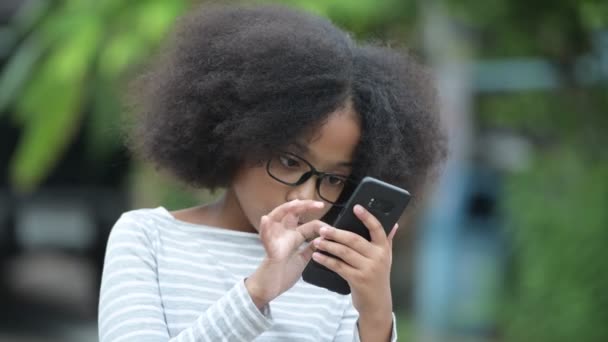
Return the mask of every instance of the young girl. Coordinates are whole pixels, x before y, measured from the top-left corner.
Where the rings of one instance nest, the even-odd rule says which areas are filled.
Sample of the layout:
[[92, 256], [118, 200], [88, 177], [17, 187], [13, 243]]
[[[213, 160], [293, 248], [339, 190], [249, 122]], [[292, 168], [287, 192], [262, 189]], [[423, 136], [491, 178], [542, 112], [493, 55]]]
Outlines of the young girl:
[[[431, 169], [444, 155], [444, 142], [439, 126], [434, 94], [428, 74], [408, 56], [374, 45], [359, 45], [325, 19], [277, 6], [203, 8], [183, 19], [165, 54], [137, 83], [135, 128], [130, 143], [140, 155], [194, 187], [226, 189], [216, 203], [170, 212], [163, 208], [133, 210], [122, 215], [110, 233], [104, 266], [99, 309], [100, 341], [392, 341], [397, 340], [390, 288], [391, 248], [397, 225], [387, 237], [376, 218], [359, 206], [354, 211], [370, 230], [371, 241], [328, 225], [358, 180], [367, 174], [406, 188], [415, 194]], [[343, 296], [301, 281], [301, 273], [311, 258], [339, 274], [350, 284], [352, 295]], [[340, 258], [329, 257], [316, 251], [326, 251]]]

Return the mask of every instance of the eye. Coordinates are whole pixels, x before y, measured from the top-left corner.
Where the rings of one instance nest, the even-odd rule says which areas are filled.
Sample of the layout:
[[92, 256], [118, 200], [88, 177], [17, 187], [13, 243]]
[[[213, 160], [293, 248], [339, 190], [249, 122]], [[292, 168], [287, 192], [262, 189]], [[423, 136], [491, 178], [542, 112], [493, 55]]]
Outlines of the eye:
[[336, 187], [340, 187], [343, 186], [346, 180], [344, 177], [335, 175], [329, 175], [325, 177], [327, 183], [332, 186]]
[[287, 168], [296, 168], [300, 167], [300, 162], [296, 159], [287, 155], [281, 155], [278, 157], [281, 164], [281, 165]]

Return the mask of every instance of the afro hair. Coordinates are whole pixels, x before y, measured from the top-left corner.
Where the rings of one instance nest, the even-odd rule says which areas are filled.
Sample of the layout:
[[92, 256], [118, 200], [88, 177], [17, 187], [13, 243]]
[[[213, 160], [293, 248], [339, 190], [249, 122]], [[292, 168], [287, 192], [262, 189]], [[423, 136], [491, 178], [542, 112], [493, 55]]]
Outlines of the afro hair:
[[429, 72], [406, 53], [372, 44], [358, 44], [345, 32], [339, 29], [326, 19], [285, 7], [268, 5], [253, 7], [203, 7], [182, 18], [163, 53], [135, 82], [132, 95], [135, 117], [129, 140], [130, 146], [146, 160], [172, 173], [189, 185], [213, 189], [229, 185], [237, 170], [247, 163], [257, 163], [321, 125], [331, 113], [350, 101], [361, 120], [362, 135], [356, 151], [353, 175], [360, 177], [367, 175], [416, 191], [436, 164], [445, 157], [445, 139], [439, 123], [436, 95]]

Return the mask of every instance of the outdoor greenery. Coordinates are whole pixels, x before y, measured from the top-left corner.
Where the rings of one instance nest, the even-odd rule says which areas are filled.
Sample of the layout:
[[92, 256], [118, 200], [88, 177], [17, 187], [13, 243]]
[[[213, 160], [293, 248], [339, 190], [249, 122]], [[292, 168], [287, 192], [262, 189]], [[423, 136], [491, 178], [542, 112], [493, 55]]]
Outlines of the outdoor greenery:
[[[532, 146], [531, 162], [526, 169], [505, 174], [507, 187], [502, 204], [508, 214], [508, 232], [512, 242], [514, 272], [510, 276], [500, 328], [506, 341], [608, 341], [608, 271], [608, 253], [605, 245], [608, 240], [608, 132], [608, 71], [606, 66], [608, 62], [608, 2], [601, 0], [526, 1], [522, 0], [444, 0], [451, 25], [470, 40], [475, 60], [535, 57], [549, 61], [555, 67], [560, 84], [559, 88], [505, 93], [480, 94], [475, 98], [474, 117], [477, 131], [502, 130], [526, 138]], [[193, 2], [185, 0], [93, 0], [31, 1], [12, 22], [12, 53], [4, 70], [0, 70], [0, 116], [0, 120], [10, 120], [23, 131], [10, 163], [10, 182], [17, 192], [34, 191], [54, 167], [79, 130], [86, 130], [90, 157], [101, 161], [120, 146], [119, 133], [122, 91], [130, 75], [152, 55], [178, 15], [185, 12]], [[384, 39], [395, 45], [405, 45], [424, 56], [422, 1], [386, 0], [284, 0], [279, 2], [327, 16], [362, 39]], [[133, 184], [138, 202], [152, 205], [161, 202], [170, 207], [178, 207], [211, 195], [185, 191], [166, 177], [153, 175], [144, 167], [134, 162]], [[411, 336], [412, 325], [403, 321], [399, 325], [405, 336]], [[592, 80], [581, 84], [579, 74], [588, 72]], [[599, 59], [603, 55], [604, 79], [595, 80], [602, 70]], [[581, 56], [589, 62], [581, 69]], [[153, 190], [144, 184], [156, 184]]]
[[[608, 298], [604, 290], [608, 285], [608, 273], [601, 271], [608, 267], [608, 255], [604, 246], [608, 238], [608, 154], [605, 148], [608, 144], [608, 117], [604, 114], [608, 104], [608, 84], [605, 72], [603, 81], [581, 85], [576, 73], [580, 71], [580, 58], [600, 58], [600, 34], [608, 29], [608, 3], [599, 1], [524, 2], [520, 1], [480, 3], [479, 9], [454, 3], [463, 17], [476, 28], [480, 43], [479, 55], [486, 58], [521, 57], [541, 57], [554, 64], [562, 86], [558, 89], [484, 95], [477, 102], [477, 121], [480, 128], [507, 130], [526, 137], [533, 145], [531, 164], [527, 170], [508, 175], [504, 204], [510, 223], [508, 232], [513, 240], [514, 272], [511, 276], [510, 291], [504, 301], [504, 334], [507, 341], [605, 341], [608, 337]], [[597, 78], [599, 60], [585, 70]]]
[[606, 243], [608, 236], [607, 224], [608, 182], [608, 163], [605, 159], [592, 162], [574, 148], [565, 147], [552, 149], [536, 159], [532, 170], [511, 178], [507, 205], [512, 214], [514, 225], [512, 232], [515, 243], [516, 273], [515, 292], [506, 305], [506, 332], [509, 341], [605, 341], [608, 336], [608, 328], [605, 323], [608, 318], [608, 296], [605, 290], [608, 286]]
[[122, 85], [129, 70], [149, 56], [172, 25], [177, 15], [185, 9], [185, 1], [144, 0], [140, 1], [105, 0], [101, 1], [27, 1], [10, 25], [14, 45], [12, 54], [6, 66], [0, 75], [0, 113], [4, 115], [11, 114], [10, 120], [23, 129], [21, 137], [10, 162], [10, 182], [16, 191], [25, 192], [34, 190], [44, 179], [54, 167], [79, 130], [85, 130], [88, 141], [88, 155], [92, 158], [102, 159], [119, 146], [118, 129], [121, 109], [120, 100]]

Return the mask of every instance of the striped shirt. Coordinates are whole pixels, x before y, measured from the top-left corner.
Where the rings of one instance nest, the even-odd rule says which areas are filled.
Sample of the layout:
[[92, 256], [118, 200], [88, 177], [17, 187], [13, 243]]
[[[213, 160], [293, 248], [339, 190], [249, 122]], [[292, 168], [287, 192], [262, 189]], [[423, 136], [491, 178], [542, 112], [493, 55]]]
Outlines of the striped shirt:
[[[192, 224], [177, 220], [165, 209], [161, 207], [154, 209], [141, 209], [124, 213], [113, 227], [108, 242], [102, 278], [99, 308], [99, 341], [341, 341], [359, 341], [356, 322], [359, 315], [351, 303], [351, 296], [343, 296], [306, 283], [300, 279], [294, 286], [260, 310], [254, 304], [244, 285], [244, 279], [253, 273], [264, 257], [265, 253], [258, 234]], [[397, 340], [393, 317], [393, 341]]]

